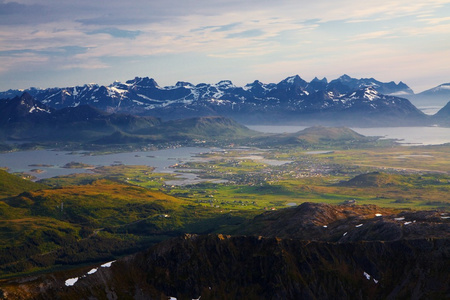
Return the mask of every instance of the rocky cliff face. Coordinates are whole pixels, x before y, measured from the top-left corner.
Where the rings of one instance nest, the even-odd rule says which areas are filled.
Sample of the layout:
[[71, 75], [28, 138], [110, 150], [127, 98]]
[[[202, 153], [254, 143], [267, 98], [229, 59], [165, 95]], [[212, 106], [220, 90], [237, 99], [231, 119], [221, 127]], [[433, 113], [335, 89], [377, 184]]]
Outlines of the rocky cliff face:
[[[401, 212], [369, 206], [336, 206], [307, 203], [296, 208], [273, 212], [257, 217], [249, 227], [249, 232], [257, 232], [258, 222], [264, 224], [266, 229], [258, 231], [266, 236], [248, 235], [231, 236], [218, 234], [206, 235], [186, 235], [163, 242], [145, 251], [105, 264], [29, 278], [16, 279], [0, 282], [0, 298], [9, 299], [165, 299], [172, 297], [179, 299], [275, 299], [445, 299], [450, 297], [450, 255], [449, 222], [446, 213], [428, 212]], [[377, 230], [379, 220], [392, 227]], [[329, 230], [335, 234], [325, 234], [325, 230]], [[335, 240], [339, 232], [341, 239]]]

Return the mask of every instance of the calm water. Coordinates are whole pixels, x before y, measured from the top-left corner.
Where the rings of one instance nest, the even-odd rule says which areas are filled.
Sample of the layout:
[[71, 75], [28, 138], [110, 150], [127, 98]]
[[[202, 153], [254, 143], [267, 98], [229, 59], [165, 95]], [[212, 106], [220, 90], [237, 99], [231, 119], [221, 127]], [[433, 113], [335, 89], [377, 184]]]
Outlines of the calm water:
[[[143, 165], [155, 167], [157, 172], [173, 172], [174, 170], [168, 167], [171, 165], [199, 159], [195, 157], [197, 154], [212, 151], [207, 148], [183, 147], [184, 148], [169, 149], [153, 151], [138, 152], [120, 153], [104, 155], [87, 156], [82, 153], [72, 153], [48, 150], [25, 151], [0, 154], [0, 167], [8, 167], [11, 172], [29, 172], [34, 169], [38, 169], [43, 171], [43, 173], [30, 173], [34, 176], [38, 179], [48, 178], [56, 176], [89, 172], [85, 169], [67, 169], [62, 167], [68, 163], [77, 162], [87, 164], [96, 167], [113, 165], [114, 164], [137, 165]], [[196, 175], [190, 174], [183, 175], [180, 177], [194, 179]], [[52, 165], [50, 166], [38, 166], [40, 165]]]
[[[113, 164], [136, 165], [143, 165], [155, 167], [157, 172], [173, 172], [176, 171], [168, 167], [174, 164], [191, 161], [200, 160], [196, 155], [200, 153], [213, 151], [213, 149], [206, 148], [186, 147], [181, 148], [160, 150], [155, 151], [135, 152], [91, 156], [87, 156], [82, 153], [72, 153], [57, 151], [46, 150], [26, 151], [0, 154], [0, 167], [8, 167], [11, 172], [23, 172], [30, 173], [38, 179], [50, 178], [51, 177], [79, 173], [90, 172], [86, 169], [68, 169], [62, 167], [68, 163], [75, 162], [87, 164], [96, 167], [113, 165]], [[401, 144], [410, 145], [433, 145], [437, 144], [450, 143], [450, 128], [438, 127], [379, 127], [375, 128], [351, 128], [355, 131], [366, 136], [381, 136], [385, 138], [399, 139]], [[250, 128], [261, 132], [272, 133], [292, 133], [300, 131], [306, 128], [305, 126], [247, 126]], [[167, 182], [170, 184], [183, 184], [201, 181], [195, 174], [180, 174], [180, 181]], [[30, 172], [34, 169], [38, 169], [43, 171], [42, 173]], [[282, 164], [287, 162], [279, 162], [275, 161], [274, 164], [278, 163]]]
[[[409, 145], [435, 145], [447, 143], [450, 143], [450, 128], [444, 127], [377, 127], [375, 128], [350, 128], [353, 130], [365, 136], [380, 136], [384, 138], [395, 139], [399, 139], [401, 143]], [[308, 127], [305, 126], [262, 126], [257, 125], [253, 126], [247, 126], [251, 129], [262, 132], [269, 133], [292, 133], [300, 131]]]

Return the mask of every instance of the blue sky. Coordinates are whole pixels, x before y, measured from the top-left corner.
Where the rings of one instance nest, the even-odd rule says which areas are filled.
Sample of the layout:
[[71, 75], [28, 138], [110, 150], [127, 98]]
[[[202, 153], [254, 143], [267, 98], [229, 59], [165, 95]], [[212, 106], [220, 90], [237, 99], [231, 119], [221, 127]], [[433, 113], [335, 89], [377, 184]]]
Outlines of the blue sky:
[[210, 1], [198, 0], [132, 1], [100, 0], [96, 1], [26, 0], [6, 1], [0, 0], [0, 90], [34, 87], [62, 87], [93, 83], [108, 85], [115, 80], [124, 81], [139, 76], [153, 77], [161, 86], [173, 85], [178, 81], [215, 83], [223, 79], [231, 80], [237, 85], [243, 85], [257, 79], [265, 83], [278, 82], [289, 76], [297, 74], [309, 81], [315, 77], [333, 79], [345, 74], [358, 78], [373, 77], [381, 81], [403, 81], [417, 93], [450, 81], [450, 0], [432, 0], [424, 1], [406, 0], [378, 1], [340, 0], [290, 1], [242, 0]]

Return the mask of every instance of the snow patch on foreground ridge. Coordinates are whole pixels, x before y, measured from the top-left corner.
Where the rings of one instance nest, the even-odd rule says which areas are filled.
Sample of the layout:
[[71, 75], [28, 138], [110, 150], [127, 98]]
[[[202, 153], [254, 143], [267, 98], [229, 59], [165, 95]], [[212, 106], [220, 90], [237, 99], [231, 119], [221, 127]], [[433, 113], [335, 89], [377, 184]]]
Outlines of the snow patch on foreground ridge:
[[106, 263], [101, 265], [101, 267], [107, 268], [111, 267], [112, 263], [116, 262], [114, 261], [110, 261], [112, 262], [108, 262]]
[[[87, 275], [91, 275], [97, 272], [98, 270], [98, 268], [93, 268], [85, 275], [81, 277], [71, 278], [66, 280], [65, 283], [66, 286], [72, 286], [81, 278], [83, 278], [87, 276]], [[104, 268], [108, 268], [111, 267], [112, 263], [113, 263], [116, 261], [114, 260], [101, 265], [100, 267]]]
[[363, 274], [367, 280], [370, 280], [372, 277], [374, 282], [376, 285], [378, 282], [378, 280], [377, 280], [371, 276], [371, 275], [366, 272], [363, 273]]
[[66, 280], [65, 283], [66, 286], [72, 286], [77, 282], [79, 278], [77, 277], [75, 278], [71, 278]]
[[90, 270], [87, 274], [88, 275], [95, 274], [93, 273], [97, 272], [98, 268], [94, 268]]

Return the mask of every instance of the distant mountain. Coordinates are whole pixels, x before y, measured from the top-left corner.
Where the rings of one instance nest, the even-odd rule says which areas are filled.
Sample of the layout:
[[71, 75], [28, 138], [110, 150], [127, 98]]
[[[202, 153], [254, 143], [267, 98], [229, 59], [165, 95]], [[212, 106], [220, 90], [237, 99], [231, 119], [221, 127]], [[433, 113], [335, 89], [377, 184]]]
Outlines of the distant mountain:
[[316, 143], [320, 140], [338, 140], [342, 141], [347, 140], [361, 140], [366, 139], [366, 137], [348, 128], [341, 127], [339, 128], [333, 128], [318, 126], [314, 126], [316, 127], [311, 127], [290, 135], [298, 139], [303, 139], [312, 143]]
[[[153, 116], [166, 120], [182, 119], [192, 117], [220, 115], [233, 118], [245, 124], [292, 124], [353, 125], [400, 125], [421, 124], [426, 122], [426, 116], [418, 110], [407, 100], [396, 96], [413, 94], [410, 88], [402, 82], [397, 84], [393, 82], [383, 83], [372, 78], [357, 79], [344, 75], [330, 82], [325, 78], [321, 79], [315, 78], [309, 83], [297, 75], [287, 78], [278, 83], [265, 84], [259, 81], [255, 81], [242, 87], [236, 86], [229, 80], [224, 80], [214, 84], [203, 83], [196, 85], [186, 82], [179, 82], [174, 86], [160, 87], [154, 79], [137, 77], [124, 83], [115, 82], [109, 86], [102, 86], [91, 84], [78, 87], [39, 89], [32, 88], [26, 91], [37, 100], [54, 109], [84, 105], [89, 105], [110, 113], [117, 112], [132, 114]], [[22, 92], [11, 90], [0, 94], [0, 98], [9, 98]]]
[[433, 116], [433, 120], [437, 122], [436, 123], [444, 125], [450, 125], [450, 101], [441, 109]]
[[259, 133], [253, 131], [231, 119], [218, 116], [207, 116], [205, 117], [199, 117], [163, 122], [154, 126], [148, 126], [131, 132], [117, 131], [100, 139], [93, 141], [96, 144], [118, 144], [141, 143], [169, 143], [180, 142], [187, 143], [192, 142], [197, 143], [231, 141], [242, 141], [245, 139], [260, 135]]
[[11, 99], [0, 101], [0, 125], [6, 125], [15, 123], [20, 122], [32, 122], [41, 118], [45, 118], [55, 110], [52, 109], [35, 100], [31, 95], [27, 93], [23, 93], [20, 97], [17, 96]]
[[381, 82], [373, 78], [366, 78], [358, 79], [352, 78], [347, 75], [343, 75], [337, 79], [332, 81], [327, 85], [329, 90], [335, 89], [341, 93], [348, 93], [360, 89], [367, 87], [371, 87], [381, 94], [401, 96], [405, 97], [409, 95], [413, 94], [413, 92], [407, 85], [402, 82], [400, 82], [397, 84], [393, 81], [386, 83]]
[[186, 142], [198, 140], [208, 141], [217, 140], [235, 140], [256, 135], [257, 133], [230, 119], [218, 116], [210, 117], [201, 117], [163, 122], [157, 118], [149, 116], [138, 116], [127, 114], [107, 113], [89, 105], [81, 105], [59, 109], [50, 108], [36, 100], [26, 92], [19, 97], [0, 101], [0, 135], [5, 139], [15, 139], [45, 142], [60, 141], [102, 144], [151, 143], [172, 142]]
[[413, 95], [408, 98], [417, 106], [443, 106], [450, 101], [450, 83], [445, 83], [435, 87], [427, 90], [417, 94]]
[[357, 144], [364, 144], [372, 142], [377, 138], [373, 137], [366, 137], [346, 127], [336, 127], [313, 126], [294, 133], [285, 133], [274, 135], [269, 137], [265, 136], [255, 137], [252, 142], [256, 145], [272, 146], [289, 145], [300, 145], [306, 148], [321, 145], [336, 145], [336, 147], [351, 144], [355, 146]]

